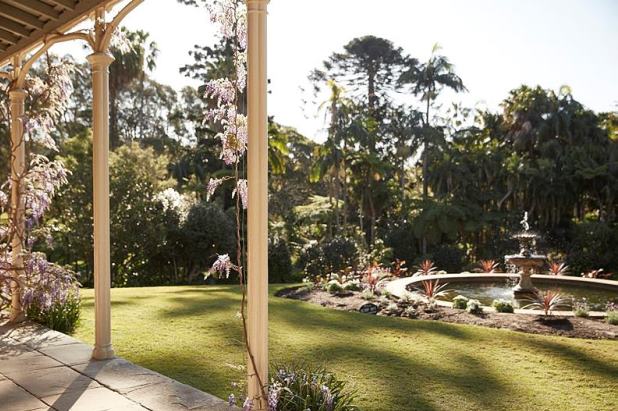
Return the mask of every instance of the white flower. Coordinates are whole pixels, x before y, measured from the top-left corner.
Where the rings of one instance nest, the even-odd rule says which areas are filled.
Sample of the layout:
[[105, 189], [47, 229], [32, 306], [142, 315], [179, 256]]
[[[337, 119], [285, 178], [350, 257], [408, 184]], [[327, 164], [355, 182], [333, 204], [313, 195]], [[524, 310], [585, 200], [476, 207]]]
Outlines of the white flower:
[[245, 179], [240, 179], [237, 181], [236, 190], [235, 188], [232, 194], [233, 199], [237, 193], [240, 197], [243, 209], [247, 209], [248, 201], [248, 191], [247, 180]]
[[221, 179], [211, 178], [208, 183], [207, 188], [207, 201], [209, 201], [212, 196], [223, 181], [223, 179]]

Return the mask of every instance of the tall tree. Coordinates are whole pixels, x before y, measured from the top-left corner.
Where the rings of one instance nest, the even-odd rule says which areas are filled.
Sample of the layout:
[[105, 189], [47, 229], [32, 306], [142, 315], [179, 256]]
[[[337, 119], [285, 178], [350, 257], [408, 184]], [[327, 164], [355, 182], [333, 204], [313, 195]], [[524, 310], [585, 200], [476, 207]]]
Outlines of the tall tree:
[[[395, 46], [390, 40], [370, 35], [354, 39], [344, 46], [344, 51], [333, 53], [328, 59], [324, 61], [321, 68], [317, 68], [311, 73], [310, 78], [314, 85], [316, 92], [320, 91], [323, 86], [328, 84], [328, 80], [333, 80], [342, 85], [347, 85], [354, 98], [360, 98], [367, 106], [369, 115], [378, 121], [381, 117], [380, 110], [388, 99], [388, 93], [398, 86], [397, 80], [404, 66], [416, 63], [414, 59], [404, 57], [402, 48]], [[373, 132], [366, 143], [371, 152], [375, 152], [376, 146], [376, 136]]]
[[422, 157], [423, 177], [423, 197], [427, 200], [428, 194], [429, 167], [428, 158], [428, 151], [432, 138], [436, 134], [431, 125], [430, 109], [443, 89], [448, 88], [456, 92], [467, 91], [460, 77], [455, 74], [453, 66], [446, 56], [438, 54], [441, 48], [438, 44], [434, 44], [430, 58], [426, 62], [419, 65], [413, 62], [409, 66], [407, 70], [403, 72], [399, 79], [400, 84], [407, 84], [411, 85], [411, 90], [414, 95], [421, 95], [421, 100], [425, 102], [424, 135], [424, 144]]
[[152, 71], [156, 66], [156, 59], [158, 55], [158, 49], [156, 43], [149, 40], [149, 33], [140, 30], [132, 31], [122, 27], [120, 31], [121, 36], [119, 42], [110, 47], [110, 51], [115, 60], [110, 67], [110, 141], [112, 147], [119, 147], [121, 140], [120, 131], [118, 118], [120, 106], [120, 94], [124, 91], [135, 81], [143, 82], [146, 78], [146, 70]]

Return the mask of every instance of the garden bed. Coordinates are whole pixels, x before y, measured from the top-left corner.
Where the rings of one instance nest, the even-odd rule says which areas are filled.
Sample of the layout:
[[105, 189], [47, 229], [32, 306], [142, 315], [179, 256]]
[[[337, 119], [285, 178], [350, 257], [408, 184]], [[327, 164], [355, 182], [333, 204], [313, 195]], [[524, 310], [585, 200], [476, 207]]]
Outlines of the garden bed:
[[[280, 290], [276, 295], [280, 297], [300, 300], [327, 307], [347, 311], [359, 311], [360, 307], [367, 303], [372, 302], [378, 307], [378, 315], [395, 316], [413, 319], [430, 320], [438, 320], [450, 323], [467, 324], [477, 325], [494, 328], [501, 328], [535, 334], [556, 335], [575, 338], [598, 339], [618, 339], [618, 326], [609, 324], [601, 319], [553, 316], [547, 317], [541, 315], [537, 316], [525, 314], [492, 313], [472, 314], [463, 310], [437, 306], [432, 310], [426, 310], [422, 307], [418, 307], [413, 318], [407, 315], [402, 306], [400, 310], [392, 312], [386, 310], [387, 304], [384, 298], [371, 301], [361, 298], [361, 293], [349, 291], [335, 295], [320, 289], [311, 290], [306, 287], [296, 287]], [[394, 299], [389, 303], [395, 303]]]

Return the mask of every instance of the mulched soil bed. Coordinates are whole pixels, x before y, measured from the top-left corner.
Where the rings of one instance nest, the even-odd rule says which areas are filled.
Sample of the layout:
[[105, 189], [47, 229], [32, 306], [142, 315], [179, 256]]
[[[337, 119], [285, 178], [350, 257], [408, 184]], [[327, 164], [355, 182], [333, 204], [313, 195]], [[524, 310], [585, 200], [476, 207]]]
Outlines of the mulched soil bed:
[[[478, 315], [470, 314], [463, 310], [440, 307], [431, 312], [427, 312], [421, 307], [417, 307], [415, 319], [432, 320], [438, 320], [451, 323], [470, 324], [496, 328], [502, 328], [529, 333], [591, 339], [618, 339], [618, 326], [606, 323], [604, 319], [592, 319], [572, 317], [566, 317], [518, 314], [496, 313], [485, 313]], [[277, 293], [277, 297], [296, 299], [335, 309], [358, 312], [360, 307], [370, 301], [361, 298], [359, 292], [348, 292], [338, 295], [334, 295], [322, 290], [316, 289], [309, 291], [306, 287], [282, 289]], [[398, 313], [386, 314], [385, 304], [377, 300], [372, 302], [379, 307], [378, 315], [407, 317], [402, 308]]]

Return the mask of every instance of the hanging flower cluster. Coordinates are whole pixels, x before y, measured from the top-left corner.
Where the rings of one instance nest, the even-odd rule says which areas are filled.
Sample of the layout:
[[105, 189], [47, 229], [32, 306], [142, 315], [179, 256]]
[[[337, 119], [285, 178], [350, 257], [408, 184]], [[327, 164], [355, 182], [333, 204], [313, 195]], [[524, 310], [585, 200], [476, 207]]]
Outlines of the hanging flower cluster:
[[23, 180], [25, 187], [26, 225], [29, 230], [39, 223], [44, 214], [50, 208], [52, 198], [58, 189], [63, 185], [67, 183], [67, 171], [59, 161], [50, 161], [47, 157], [40, 155], [32, 155], [30, 166], [26, 175]]
[[50, 63], [46, 69], [45, 77], [32, 76], [27, 79], [25, 87], [28, 91], [30, 106], [28, 113], [24, 120], [24, 125], [27, 137], [33, 141], [52, 151], [57, 151], [56, 143], [51, 136], [56, 123], [59, 118], [68, 108], [69, 98], [73, 92], [72, 76], [75, 71], [75, 65], [69, 60], [64, 59], [57, 63]]
[[[233, 58], [234, 68], [233, 78], [213, 79], [205, 84], [205, 97], [214, 101], [215, 105], [206, 112], [205, 120], [216, 123], [220, 128], [220, 132], [215, 136], [221, 143], [221, 151], [220, 158], [229, 166], [238, 164], [247, 151], [247, 116], [239, 112], [239, 101], [245, 90], [247, 77], [246, 64], [247, 59], [246, 52], [246, 8], [243, 3], [232, 0], [221, 0], [207, 5], [212, 21], [218, 24], [220, 34], [224, 40], [232, 43], [234, 52]], [[214, 190], [217, 186], [213, 185]]]
[[48, 262], [45, 255], [41, 253], [32, 253], [25, 259], [25, 276], [31, 286], [21, 290], [21, 300], [26, 310], [31, 306], [36, 306], [39, 310], [44, 311], [51, 309], [54, 304], [64, 304], [71, 297], [77, 297], [79, 294], [79, 284], [76, 282], [74, 273], [54, 264]]

